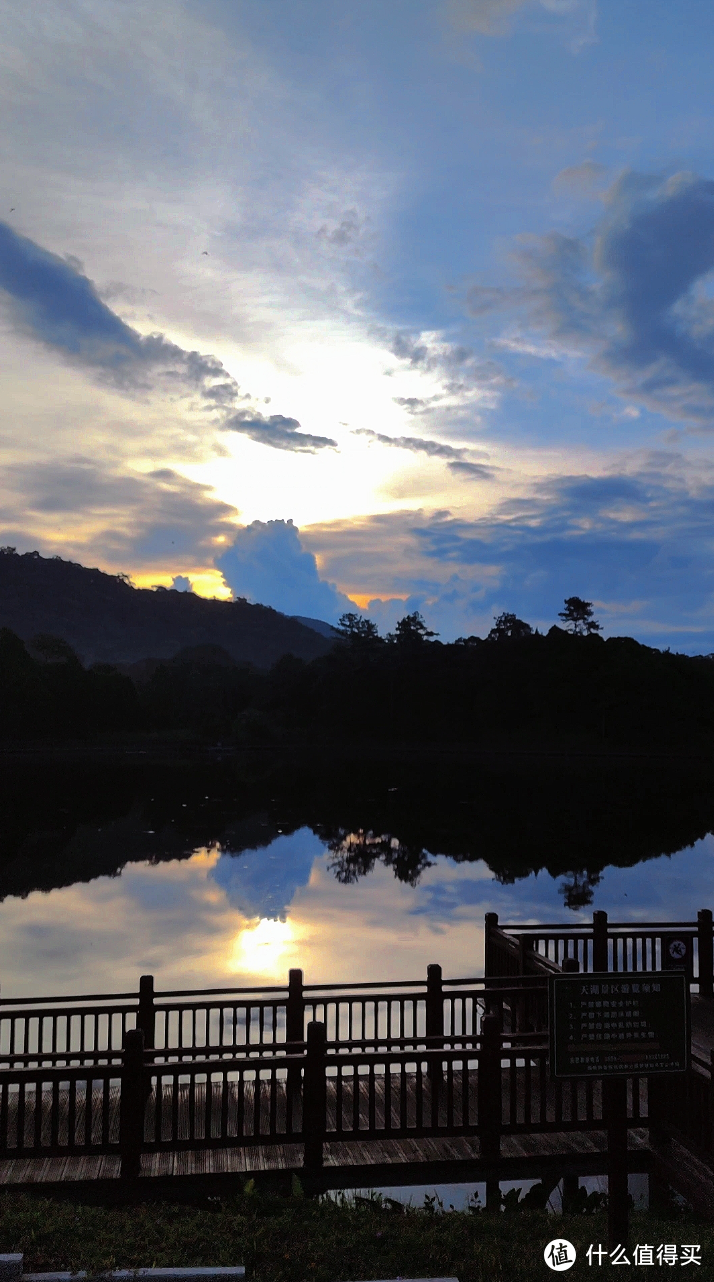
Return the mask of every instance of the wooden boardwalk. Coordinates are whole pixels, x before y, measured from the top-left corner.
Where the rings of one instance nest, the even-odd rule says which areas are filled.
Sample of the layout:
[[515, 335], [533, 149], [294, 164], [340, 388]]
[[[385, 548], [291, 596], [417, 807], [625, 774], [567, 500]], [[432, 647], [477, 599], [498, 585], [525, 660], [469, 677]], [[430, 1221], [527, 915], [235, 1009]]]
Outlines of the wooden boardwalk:
[[[417, 1128], [416, 1072], [406, 1105], [407, 1127], [399, 1127], [398, 1098], [391, 1099], [385, 1076], [340, 1078], [341, 1108], [338, 1104], [338, 1079], [329, 1076], [326, 1082], [326, 1133], [321, 1180], [326, 1186], [359, 1187], [375, 1182], [392, 1184], [434, 1181], [435, 1175], [478, 1180], [494, 1170], [494, 1160], [485, 1160], [476, 1134], [410, 1135], [403, 1131]], [[140, 1179], [163, 1181], [181, 1177], [273, 1176], [304, 1173], [304, 1145], [288, 1139], [263, 1143], [248, 1127], [262, 1117], [264, 1132], [270, 1127], [268, 1083], [260, 1083], [257, 1100], [253, 1082], [229, 1083], [229, 1099], [207, 1100], [205, 1083], [168, 1088], [148, 1098], [145, 1117], [145, 1139], [162, 1138], [164, 1118], [168, 1125], [166, 1148], [142, 1154]], [[501, 1135], [500, 1155], [495, 1164], [506, 1179], [510, 1170], [520, 1177], [542, 1165], [570, 1163], [595, 1171], [603, 1169], [606, 1141], [604, 1129], [556, 1130], [556, 1084], [548, 1081], [537, 1106], [545, 1111], [529, 1120], [554, 1129]], [[0, 1184], [7, 1186], [120, 1181], [121, 1160], [118, 1153], [6, 1157], [0, 1161]], [[450, 1092], [438, 1089], [437, 1114], [445, 1131], [460, 1129], [449, 1121], [447, 1108], [475, 1129], [478, 1073], [452, 1073]], [[50, 1111], [52, 1092], [46, 1092], [38, 1099], [31, 1094], [25, 1101], [22, 1129], [28, 1143], [39, 1133], [46, 1147], [52, 1143]], [[528, 1107], [536, 1102], [527, 1093], [523, 1069], [512, 1075], [504, 1068], [502, 1083], [504, 1116], [515, 1103], [518, 1124], [528, 1127]], [[632, 1126], [629, 1138], [634, 1170], [647, 1168], [648, 1130]], [[67, 1090], [60, 1089], [55, 1147], [69, 1146], [70, 1103]], [[119, 1149], [120, 1090], [111, 1088], [108, 1100], [108, 1136]], [[287, 1081], [273, 1097], [273, 1123], [284, 1130], [287, 1112]], [[74, 1101], [74, 1135], [84, 1134], [86, 1102], [80, 1095]], [[425, 1117], [430, 1116], [433, 1085], [424, 1074], [419, 1083]], [[8, 1131], [18, 1137], [17, 1095], [8, 1108]], [[221, 1110], [232, 1136], [222, 1129], [220, 1143], [212, 1140]], [[582, 1096], [571, 1120], [586, 1123]], [[600, 1113], [600, 1083], [592, 1083], [596, 1116]], [[101, 1140], [101, 1109], [97, 1110], [97, 1143]], [[388, 1118], [401, 1135], [389, 1136]], [[171, 1143], [169, 1135], [180, 1137], [177, 1146]], [[330, 1137], [340, 1126], [339, 1139]]]
[[[322, 1180], [326, 1187], [366, 1187], [377, 1183], [402, 1184], [433, 1182], [438, 1173], [443, 1181], [459, 1177], [476, 1181], [494, 1173], [494, 1163], [482, 1161], [478, 1138], [453, 1137], [398, 1140], [326, 1142]], [[172, 1180], [177, 1177], [289, 1175], [295, 1173], [304, 1178], [302, 1144], [273, 1145], [164, 1152], [142, 1155], [141, 1180]], [[606, 1132], [588, 1132], [567, 1132], [503, 1137], [497, 1169], [502, 1178], [525, 1178], [553, 1165], [589, 1173], [605, 1172]], [[0, 1186], [21, 1186], [120, 1181], [120, 1158], [113, 1155], [96, 1155], [0, 1160]], [[631, 1170], [647, 1170], [649, 1165], [649, 1143], [646, 1129], [631, 1129], [629, 1136]]]
[[714, 1201], [714, 930], [711, 911], [701, 909], [695, 922], [610, 924], [603, 912], [594, 913], [592, 929], [582, 926], [500, 926], [494, 914], [487, 914], [485, 977], [443, 980], [440, 965], [428, 965], [425, 980], [305, 986], [301, 970], [291, 970], [286, 984], [264, 988], [155, 991], [152, 976], [141, 976], [138, 992], [4, 1000], [0, 1008], [0, 1185], [48, 1191], [117, 1192], [188, 1188], [194, 1178], [203, 1191], [246, 1176], [279, 1185], [296, 1172], [311, 1190], [505, 1179], [603, 1172], [606, 1156], [602, 1082], [595, 1077], [574, 1082], [551, 1078], [547, 1029], [547, 978], [572, 968], [585, 973], [645, 974], [664, 966], [673, 931], [685, 947], [690, 982], [703, 996], [691, 995], [693, 1072], [673, 1080], [632, 1075], [628, 1089], [630, 1170], [659, 1170], [674, 1183], [677, 1169], [688, 1164], [692, 1197], [706, 1184]]

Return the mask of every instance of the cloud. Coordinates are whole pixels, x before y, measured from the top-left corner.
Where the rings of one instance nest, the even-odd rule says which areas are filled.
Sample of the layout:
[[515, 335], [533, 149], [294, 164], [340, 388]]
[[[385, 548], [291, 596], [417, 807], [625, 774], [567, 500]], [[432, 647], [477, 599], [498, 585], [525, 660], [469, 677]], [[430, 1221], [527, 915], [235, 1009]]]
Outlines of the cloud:
[[337, 576], [353, 595], [369, 595], [369, 584], [382, 581], [393, 599], [369, 601], [367, 612], [384, 631], [405, 613], [417, 608], [444, 640], [473, 633], [484, 636], [495, 614], [509, 609], [543, 629], [555, 623], [564, 598], [575, 593], [596, 603], [596, 613], [608, 634], [636, 636], [644, 642], [697, 653], [714, 651], [714, 467], [703, 458], [691, 463], [665, 451], [623, 458], [609, 473], [546, 478], [534, 484], [529, 494], [500, 503], [490, 514], [474, 520], [443, 513], [398, 512], [365, 519], [352, 531], [343, 523], [332, 534], [328, 525], [306, 532], [309, 545], [319, 551], [327, 573]]
[[102, 300], [92, 281], [84, 275], [76, 259], [63, 259], [16, 232], [5, 223], [0, 223], [0, 286], [7, 296], [10, 315], [16, 327], [74, 361], [103, 373], [107, 380], [121, 387], [144, 386], [147, 375], [160, 369], [168, 376], [180, 376], [187, 387], [199, 391], [210, 403], [221, 403], [229, 391], [234, 397], [240, 391], [217, 358], [183, 350], [159, 334], [143, 336], [126, 324]]
[[422, 398], [411, 396], [409, 397], [392, 397], [394, 403], [405, 409], [411, 414], [417, 414], [427, 408], [436, 398]]
[[[477, 422], [480, 411], [497, 409], [503, 393], [516, 385], [516, 379], [494, 360], [477, 354], [468, 346], [450, 339], [440, 330], [390, 331], [383, 327], [374, 327], [374, 335], [397, 360], [398, 364], [385, 367], [384, 374], [398, 382], [400, 394], [392, 397], [394, 403], [411, 415], [428, 415], [439, 423], [448, 413], [451, 424], [456, 414], [472, 423]], [[502, 302], [502, 291], [498, 290], [498, 307]]]
[[531, 4], [534, 0], [449, 0], [447, 10], [452, 21], [460, 27], [472, 30], [484, 35], [507, 35], [511, 29], [511, 20], [518, 11]]
[[482, 480], [492, 480], [496, 470], [483, 464], [471, 461], [468, 456], [471, 451], [465, 448], [454, 447], [428, 439], [408, 437], [392, 437], [378, 433], [370, 429], [355, 429], [353, 434], [365, 437], [372, 441], [412, 452], [423, 453], [431, 457], [445, 460], [449, 469], [454, 473]]
[[243, 596], [274, 608], [286, 614], [318, 618], [335, 623], [341, 614], [354, 608], [353, 603], [332, 584], [323, 581], [320, 577], [315, 556], [302, 548], [299, 531], [290, 519], [264, 522], [256, 521], [239, 529], [231, 546], [214, 561], [235, 597]]
[[245, 917], [285, 921], [292, 901], [298, 889], [308, 884], [314, 860], [324, 854], [324, 845], [310, 828], [302, 828], [294, 833], [277, 837], [267, 848], [247, 851], [237, 854], [225, 849], [216, 864], [211, 868], [209, 875], [224, 891], [229, 903], [240, 911]]
[[494, 36], [503, 36], [511, 34], [516, 16], [524, 11], [540, 11], [570, 21], [572, 49], [576, 52], [595, 39], [596, 0], [447, 0], [446, 10], [450, 20], [458, 29], [474, 31], [481, 35]]
[[0, 537], [3, 541], [79, 557], [98, 557], [105, 563], [160, 566], [179, 560], [197, 567], [211, 561], [217, 545], [234, 537], [236, 509], [216, 499], [209, 487], [189, 480], [166, 467], [145, 473], [112, 470], [79, 455], [64, 461], [20, 464], [4, 468], [3, 483], [9, 490], [0, 500]]
[[607, 167], [591, 160], [587, 160], [576, 166], [570, 166], [563, 169], [558, 173], [553, 181], [553, 187], [556, 193], [566, 193], [578, 196], [589, 196], [600, 187], [607, 172]]
[[525, 283], [512, 289], [472, 288], [468, 303], [476, 315], [500, 308], [520, 310], [531, 328], [545, 332], [550, 342], [562, 351], [586, 355], [592, 368], [609, 378], [623, 396], [667, 417], [709, 429], [714, 428], [714, 182], [684, 173], [665, 179], [626, 172], [609, 190], [604, 214], [592, 244], [554, 232], [544, 236], [520, 237], [513, 256]]
[[225, 429], [243, 434], [260, 443], [284, 450], [313, 453], [322, 448], [337, 448], [337, 442], [333, 439], [299, 432], [301, 425], [298, 420], [278, 414], [267, 416], [258, 411], [240, 410], [228, 418], [223, 425]]
[[169, 396], [198, 395], [203, 408], [223, 414], [216, 426], [248, 435], [259, 442], [277, 449], [310, 452], [337, 445], [332, 439], [300, 433], [298, 420], [278, 414], [266, 416], [260, 411], [235, 406], [250, 399], [216, 356], [185, 350], [158, 333], [143, 336], [125, 322], [109, 307], [75, 258], [61, 258], [0, 222], [0, 289], [4, 292], [10, 318], [16, 329], [61, 354], [66, 360], [92, 371], [100, 380], [127, 392], [158, 390]]
[[423, 331], [415, 334], [404, 331], [385, 337], [389, 349], [397, 358], [411, 369], [435, 376], [443, 382], [443, 392], [424, 401], [417, 398], [393, 398], [412, 411], [443, 399], [444, 394], [449, 395], [478, 393], [480, 399], [495, 404], [494, 393], [513, 384], [513, 379], [494, 361], [478, 357], [469, 347], [449, 341], [436, 331]]
[[357, 210], [353, 208], [345, 211], [339, 223], [330, 229], [327, 224], [323, 224], [316, 233], [316, 238], [320, 241], [329, 246], [341, 249], [353, 247], [357, 253], [361, 252], [360, 241], [366, 228], [370, 222], [369, 216], [360, 220]]

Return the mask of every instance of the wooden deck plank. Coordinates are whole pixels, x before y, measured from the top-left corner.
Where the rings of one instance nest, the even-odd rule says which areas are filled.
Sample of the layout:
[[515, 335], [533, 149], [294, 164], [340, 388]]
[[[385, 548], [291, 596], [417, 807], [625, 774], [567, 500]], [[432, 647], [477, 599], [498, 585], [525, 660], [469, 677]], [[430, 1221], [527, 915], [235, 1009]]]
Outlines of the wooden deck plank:
[[[291, 1144], [229, 1149], [167, 1151], [144, 1155], [142, 1175], [147, 1178], [180, 1176], [302, 1170], [302, 1145]], [[332, 1142], [325, 1146], [325, 1166], [358, 1168], [383, 1167], [479, 1160], [478, 1141], [471, 1137], [430, 1137], [426, 1139]], [[12, 1159], [4, 1164], [0, 1179], [6, 1186], [118, 1178], [118, 1158], [100, 1159], [93, 1156], [57, 1159]], [[605, 1132], [556, 1132], [502, 1136], [501, 1155], [504, 1160], [588, 1156], [605, 1153], [606, 1141]], [[644, 1152], [650, 1148], [645, 1128], [630, 1132], [630, 1150]]]

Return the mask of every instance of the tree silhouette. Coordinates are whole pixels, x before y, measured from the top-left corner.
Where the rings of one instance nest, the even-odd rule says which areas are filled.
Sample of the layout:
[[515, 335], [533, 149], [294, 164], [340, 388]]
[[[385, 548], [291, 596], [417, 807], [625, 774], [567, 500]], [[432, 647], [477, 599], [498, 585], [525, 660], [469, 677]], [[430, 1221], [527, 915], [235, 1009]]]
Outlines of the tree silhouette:
[[602, 630], [600, 624], [594, 619], [592, 604], [576, 596], [564, 599], [565, 609], [559, 613], [558, 617], [564, 622], [568, 631], [575, 635], [581, 636], [595, 634]]
[[380, 640], [378, 628], [373, 621], [353, 612], [348, 612], [341, 615], [336, 629], [344, 640], [356, 644]]
[[401, 618], [396, 625], [394, 633], [387, 634], [387, 640], [403, 647], [414, 647], [419, 646], [431, 638], [438, 636], [439, 634], [428, 629], [422, 616], [417, 610]]
[[498, 616], [494, 616], [494, 626], [490, 631], [487, 638], [490, 641], [498, 641], [512, 639], [518, 639], [532, 635], [532, 629], [530, 625], [517, 617], [514, 613], [504, 612]]

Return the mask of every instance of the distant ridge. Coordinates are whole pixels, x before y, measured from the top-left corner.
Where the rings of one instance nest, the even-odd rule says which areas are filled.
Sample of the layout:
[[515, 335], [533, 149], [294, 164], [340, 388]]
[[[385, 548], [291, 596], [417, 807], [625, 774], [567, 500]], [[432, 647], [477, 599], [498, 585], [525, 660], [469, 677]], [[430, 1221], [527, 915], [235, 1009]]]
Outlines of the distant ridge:
[[50, 634], [66, 641], [86, 666], [96, 663], [126, 664], [148, 659], [170, 659], [186, 647], [220, 646], [237, 662], [247, 662], [266, 670], [287, 653], [308, 661], [328, 652], [331, 643], [314, 629], [271, 608], [241, 599], [230, 602], [206, 599], [191, 593], [168, 589], [137, 589], [124, 578], [55, 557], [46, 559], [37, 552], [19, 554], [12, 548], [0, 549], [0, 627], [10, 628], [27, 643], [40, 634]]
[[297, 616], [293, 615], [292, 618], [323, 636], [331, 640], [336, 640], [341, 635], [337, 629], [326, 621], [305, 616]]

